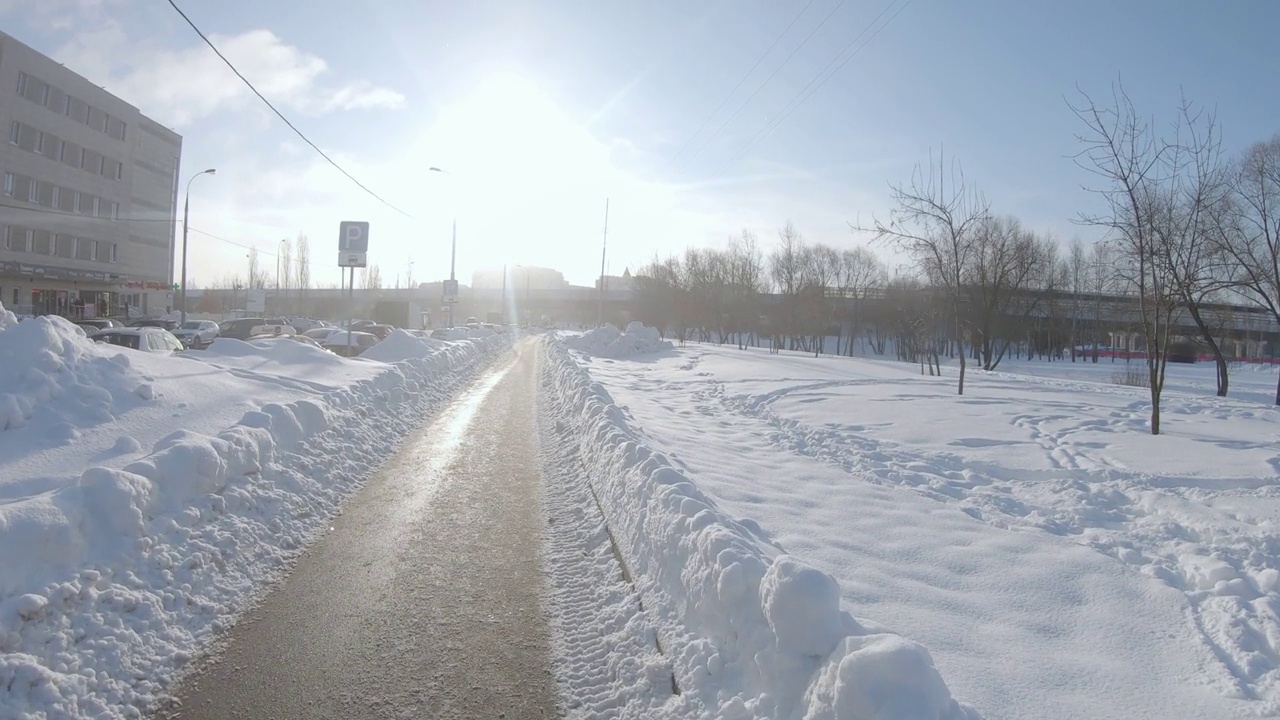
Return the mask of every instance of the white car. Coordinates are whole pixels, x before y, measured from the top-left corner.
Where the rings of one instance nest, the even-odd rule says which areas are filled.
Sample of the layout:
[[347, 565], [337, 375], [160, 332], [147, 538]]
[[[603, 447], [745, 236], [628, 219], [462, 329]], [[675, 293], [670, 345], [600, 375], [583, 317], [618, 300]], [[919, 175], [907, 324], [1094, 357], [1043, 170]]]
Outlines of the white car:
[[214, 321], [200, 320], [189, 320], [173, 330], [173, 334], [189, 348], [205, 348], [219, 336], [219, 326]]
[[136, 328], [113, 328], [89, 334], [88, 337], [96, 342], [110, 344], [150, 353], [170, 355], [184, 350], [183, 343], [169, 331], [162, 328], [152, 327], [138, 327]]
[[353, 357], [359, 355], [369, 348], [377, 344], [379, 340], [376, 336], [370, 333], [356, 331], [336, 330], [328, 336], [319, 340], [320, 345], [327, 350], [346, 357]]

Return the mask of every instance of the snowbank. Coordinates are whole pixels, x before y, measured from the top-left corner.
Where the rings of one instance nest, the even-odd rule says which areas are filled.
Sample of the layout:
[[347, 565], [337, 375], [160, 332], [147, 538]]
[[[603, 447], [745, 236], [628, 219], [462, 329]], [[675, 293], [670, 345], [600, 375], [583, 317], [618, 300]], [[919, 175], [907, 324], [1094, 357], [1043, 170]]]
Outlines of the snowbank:
[[565, 337], [564, 344], [570, 348], [594, 356], [617, 358], [625, 358], [654, 353], [673, 348], [673, 343], [661, 339], [658, 330], [638, 322], [631, 322], [627, 327], [625, 332], [619, 332], [617, 328], [611, 324], [590, 330], [580, 335]]
[[[647, 446], [603, 387], [593, 381], [565, 349], [566, 342], [551, 341], [543, 377], [560, 434], [575, 439], [601, 505], [647, 610], [673, 663], [675, 677], [685, 694], [694, 693], [719, 717], [824, 720], [964, 720], [978, 715], [953, 699], [926, 649], [910, 640], [862, 625], [840, 607], [839, 587], [833, 578], [763, 542], [753, 528], [722, 514], [685, 474]], [[579, 348], [611, 347], [616, 340], [603, 343], [587, 340], [573, 344]], [[607, 337], [607, 329], [592, 332], [597, 339]]]
[[[392, 365], [346, 360], [297, 342], [251, 344], [219, 340], [213, 356], [146, 357], [137, 364], [176, 369], [174, 385], [158, 391], [130, 368], [130, 352], [96, 346], [66, 321], [40, 318], [0, 332], [0, 394], [24, 416], [79, 412], [83, 403], [104, 420], [116, 412], [121, 429], [131, 425], [138, 405], [180, 398], [189, 379], [223, 372], [234, 389], [247, 351], [267, 357], [281, 376], [309, 374], [319, 362], [335, 362], [354, 371], [346, 385], [298, 385], [292, 401], [264, 402], [230, 390], [206, 400], [239, 410], [240, 422], [209, 434], [159, 425], [140, 435], [159, 438], [144, 457], [125, 458], [115, 467], [64, 463], [54, 471], [47, 456], [41, 457], [37, 472], [70, 472], [65, 477], [25, 476], [0, 481], [0, 717], [139, 718], [160, 699], [167, 684], [287, 563], [363, 481], [431, 411], [445, 403], [508, 344], [503, 338], [450, 344]], [[134, 437], [119, 436], [115, 452], [136, 452], [140, 445]]]
[[397, 329], [386, 338], [373, 347], [361, 354], [361, 358], [383, 362], [394, 362], [407, 359], [424, 357], [440, 348], [442, 343], [437, 340], [417, 336], [403, 330]]
[[[24, 426], [38, 415], [47, 414], [49, 425], [68, 423], [53, 430], [59, 434], [74, 435], [76, 425], [85, 422], [100, 423], [112, 420], [113, 393], [130, 393], [143, 384], [143, 379], [131, 370], [129, 357], [117, 348], [106, 349], [87, 339], [83, 330], [63, 318], [51, 316], [40, 317], [21, 323], [10, 323], [11, 313], [4, 311], [0, 315], [0, 431]], [[60, 397], [68, 401], [51, 410], [50, 404]]]

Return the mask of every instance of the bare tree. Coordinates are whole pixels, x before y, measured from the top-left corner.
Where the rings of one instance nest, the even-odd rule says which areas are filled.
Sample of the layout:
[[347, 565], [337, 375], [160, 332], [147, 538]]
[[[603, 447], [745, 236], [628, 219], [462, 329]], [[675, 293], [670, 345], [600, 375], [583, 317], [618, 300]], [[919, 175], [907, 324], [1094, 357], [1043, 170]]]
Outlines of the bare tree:
[[994, 370], [1005, 356], [1009, 346], [1013, 326], [1019, 326], [1039, 308], [1052, 286], [1053, 264], [1050, 259], [1052, 245], [1039, 239], [1012, 217], [987, 217], [977, 224], [973, 237], [973, 246], [961, 268], [962, 287], [960, 292], [967, 298], [974, 346], [985, 370]]
[[[1267, 141], [1258, 143], [1249, 148], [1233, 166], [1229, 177], [1232, 191], [1215, 226], [1219, 246], [1232, 260], [1237, 275], [1239, 291], [1280, 323], [1280, 134]], [[1275, 404], [1280, 406], [1280, 381], [1278, 381]]]
[[292, 250], [291, 244], [287, 242], [283, 242], [279, 244], [278, 270], [280, 287], [285, 290], [291, 289], [293, 285]]
[[844, 321], [849, 333], [842, 354], [853, 356], [855, 341], [861, 332], [864, 321], [864, 308], [872, 293], [882, 291], [888, 280], [887, 270], [882, 262], [868, 249], [864, 247], [843, 250], [840, 255], [837, 286], [843, 299], [847, 304], [847, 312]]
[[268, 274], [261, 264], [260, 259], [259, 252], [256, 247], [250, 249], [248, 256], [248, 287], [252, 289], [265, 289], [268, 284]]
[[1071, 315], [1069, 336], [1070, 346], [1070, 357], [1073, 363], [1077, 358], [1077, 351], [1080, 346], [1080, 321], [1084, 313], [1084, 297], [1087, 293], [1088, 267], [1088, 251], [1081, 238], [1075, 237], [1069, 244], [1067, 257], [1063, 260], [1064, 265], [1061, 271], [1065, 282], [1065, 287], [1071, 297], [1069, 303]]
[[1217, 396], [1226, 397], [1228, 390], [1228, 364], [1220, 345], [1216, 323], [1205, 312], [1205, 306], [1219, 298], [1222, 290], [1234, 283], [1227, 272], [1222, 245], [1216, 241], [1216, 220], [1226, 199], [1229, 186], [1221, 160], [1220, 135], [1213, 115], [1194, 111], [1185, 98], [1181, 104], [1177, 138], [1168, 146], [1166, 168], [1168, 186], [1162, 193], [1160, 221], [1151, 226], [1176, 295], [1186, 309], [1205, 343], [1214, 357], [1217, 371]]
[[803, 257], [806, 245], [802, 235], [789, 220], [779, 232], [779, 242], [769, 257], [769, 276], [774, 288], [781, 296], [781, 315], [774, 320], [772, 350], [782, 349], [784, 337], [789, 337], [791, 349], [796, 349], [798, 344], [795, 326], [798, 319], [800, 296], [803, 289]]
[[382, 286], [382, 280], [379, 266], [375, 264], [362, 269], [360, 273], [361, 288], [366, 289], [380, 289]]
[[1102, 214], [1081, 216], [1081, 223], [1107, 228], [1117, 252], [1119, 275], [1137, 294], [1143, 335], [1146, 342], [1145, 358], [1148, 371], [1151, 402], [1151, 433], [1160, 434], [1160, 405], [1177, 297], [1173, 281], [1169, 274], [1155, 226], [1168, 213], [1166, 192], [1169, 143], [1157, 138], [1149, 124], [1141, 118], [1124, 90], [1116, 85], [1111, 107], [1100, 107], [1084, 92], [1081, 105], [1069, 105], [1087, 129], [1076, 138], [1085, 147], [1075, 158], [1078, 165], [1101, 179], [1102, 186], [1088, 189], [1100, 195], [1106, 202], [1108, 210]]
[[309, 249], [309, 242], [306, 234], [299, 234], [294, 241], [294, 254], [296, 258], [296, 287], [301, 290], [311, 289], [311, 279]]
[[760, 314], [759, 297], [766, 290], [764, 278], [764, 258], [758, 246], [756, 236], [750, 230], [743, 230], [740, 237], [731, 241], [726, 254], [729, 295], [726, 315], [729, 328], [736, 336], [739, 349], [745, 349], [752, 344]]
[[928, 169], [917, 165], [909, 184], [892, 186], [892, 195], [897, 208], [892, 211], [887, 224], [874, 220], [873, 230], [877, 241], [889, 243], [912, 258], [923, 275], [943, 292], [951, 308], [951, 325], [959, 350], [960, 368], [957, 394], [963, 395], [966, 367], [961, 305], [965, 270], [975, 249], [981, 224], [988, 215], [988, 203], [966, 180], [957, 163], [947, 169], [944, 156], [940, 154], [936, 162], [931, 157]]

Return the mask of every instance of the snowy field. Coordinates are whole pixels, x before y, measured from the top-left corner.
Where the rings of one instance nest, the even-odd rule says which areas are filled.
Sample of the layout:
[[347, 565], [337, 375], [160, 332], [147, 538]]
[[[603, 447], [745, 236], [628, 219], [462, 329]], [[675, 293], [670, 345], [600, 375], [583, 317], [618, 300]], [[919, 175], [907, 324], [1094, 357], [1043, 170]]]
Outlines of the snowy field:
[[66, 320], [43, 318], [12, 325], [0, 310], [0, 690], [0, 718], [137, 718], [158, 699], [178, 671], [267, 585], [360, 484], [428, 414], [444, 404], [511, 342], [507, 336], [442, 343], [397, 333], [358, 359], [346, 359], [288, 339], [247, 343], [220, 338], [209, 350], [166, 357], [95, 344]]
[[[632, 356], [597, 357], [589, 346], [571, 354], [589, 374], [588, 387], [630, 443], [670, 465], [684, 492], [705, 502], [724, 526], [736, 526], [739, 553], [769, 558], [785, 552], [836, 578], [843, 607], [864, 629], [882, 626], [926, 647], [950, 694], [986, 718], [1223, 718], [1276, 716], [1280, 711], [1280, 412], [1272, 408], [1276, 370], [1237, 370], [1230, 399], [1214, 398], [1212, 365], [1170, 366], [1162, 437], [1147, 434], [1148, 391], [1111, 384], [1124, 363], [1006, 362], [996, 373], [970, 372], [964, 397], [956, 397], [954, 369], [940, 379], [920, 375], [918, 366], [884, 360], [801, 356], [691, 344], [683, 349], [649, 347]], [[921, 677], [922, 664], [880, 664], [880, 678]], [[810, 668], [802, 705], [821, 694], [823, 670]], [[638, 513], [624, 494], [604, 506], [624, 519]], [[703, 682], [709, 688], [751, 690], [750, 682]], [[649, 592], [661, 602], [661, 570], [652, 570]], [[713, 646], [731, 634], [701, 631]], [[776, 717], [756, 705], [742, 717]], [[641, 522], [632, 539], [654, 530]]]

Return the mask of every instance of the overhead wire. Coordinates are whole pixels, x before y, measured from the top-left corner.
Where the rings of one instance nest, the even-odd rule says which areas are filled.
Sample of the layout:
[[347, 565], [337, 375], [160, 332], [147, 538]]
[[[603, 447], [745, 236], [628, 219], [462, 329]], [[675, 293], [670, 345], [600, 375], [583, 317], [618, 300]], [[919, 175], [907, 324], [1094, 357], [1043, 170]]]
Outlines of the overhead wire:
[[778, 35], [767, 48], [715, 108], [702, 122], [694, 132], [667, 162], [665, 166], [670, 166], [692, 143], [744, 84], [755, 71], [813, 4], [817, 0], [809, 0]]
[[846, 0], [840, 0], [817, 25], [810, 32], [798, 46], [794, 48], [772, 72], [762, 82], [699, 147], [694, 153], [690, 160], [696, 158], [724, 129], [772, 80], [809, 41], [815, 36], [846, 2]]
[[[912, 0], [906, 0], [890, 17], [877, 27], [875, 26], [900, 0], [893, 0], [856, 36], [772, 118], [718, 169], [715, 174], [719, 174], [744, 157], [824, 85], [871, 42], [911, 4]], [[857, 42], [873, 28], [877, 28], [861, 44]]]
[[255, 87], [213, 43], [173, 0], [167, 0], [173, 8], [214, 52], [258, 98], [300, 138], [330, 164], [365, 192], [386, 206], [407, 217], [413, 216], [386, 200], [362, 183], [313, 142], [300, 130]]

